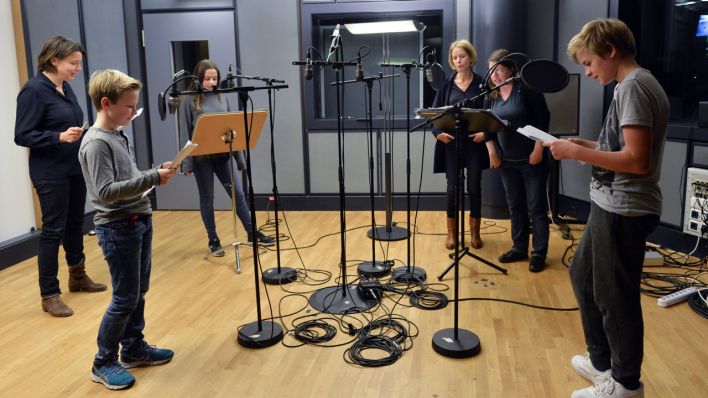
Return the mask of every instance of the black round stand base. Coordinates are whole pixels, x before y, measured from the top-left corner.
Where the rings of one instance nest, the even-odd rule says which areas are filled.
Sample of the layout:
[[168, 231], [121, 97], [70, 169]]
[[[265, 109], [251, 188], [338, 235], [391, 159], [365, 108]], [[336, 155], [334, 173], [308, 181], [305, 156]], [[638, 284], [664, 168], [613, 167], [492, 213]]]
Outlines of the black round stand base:
[[[359, 293], [355, 285], [338, 285], [323, 288], [318, 290], [311, 295], [308, 301], [311, 306], [322, 313], [338, 314], [359, 313], [367, 310], [374, 306], [379, 301], [372, 299], [363, 297]], [[346, 292], [344, 289], [346, 286]]]
[[238, 331], [237, 339], [239, 344], [245, 347], [252, 348], [265, 348], [276, 344], [282, 340], [283, 336], [283, 332], [282, 328], [279, 324], [269, 321], [262, 321], [260, 329], [258, 321], [249, 324], [243, 325]]
[[400, 267], [393, 270], [391, 278], [397, 282], [403, 283], [420, 282], [424, 282], [427, 278], [427, 274], [423, 268], [415, 267]]
[[288, 267], [280, 267], [280, 269], [276, 268], [271, 268], [263, 271], [262, 276], [263, 282], [267, 284], [278, 285], [286, 284], [292, 282], [296, 280], [298, 275], [296, 270]]
[[409, 235], [409, 229], [393, 226], [389, 230], [385, 227], [380, 227], [372, 229], [367, 232], [367, 236], [371, 239], [382, 241], [397, 241], [406, 239]]
[[388, 264], [381, 262], [375, 261], [377, 262], [363, 262], [358, 264], [357, 271], [359, 276], [366, 276], [375, 278], [379, 278], [387, 275], [391, 272], [391, 268]]
[[477, 335], [464, 329], [457, 329], [458, 335], [457, 339], [454, 338], [455, 334], [455, 328], [443, 329], [435, 333], [432, 340], [432, 348], [440, 355], [451, 358], [468, 358], [477, 355], [481, 349], [481, 344]]

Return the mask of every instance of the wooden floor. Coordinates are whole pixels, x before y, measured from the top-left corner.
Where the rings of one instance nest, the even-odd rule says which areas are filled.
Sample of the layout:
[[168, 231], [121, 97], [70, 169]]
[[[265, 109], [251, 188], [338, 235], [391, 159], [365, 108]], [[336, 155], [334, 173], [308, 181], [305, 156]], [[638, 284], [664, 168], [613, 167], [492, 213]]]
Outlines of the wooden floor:
[[[205, 260], [206, 238], [198, 212], [155, 212], [152, 281], [147, 297], [145, 334], [148, 343], [173, 349], [176, 353], [172, 362], [158, 367], [131, 369], [138, 382], [129, 390], [118, 394], [90, 381], [90, 368], [96, 349], [97, 327], [110, 299], [110, 291], [92, 294], [67, 292], [67, 267], [60, 261], [60, 280], [64, 301], [76, 311], [73, 317], [54, 319], [41, 311], [35, 257], [0, 272], [0, 397], [81, 397], [85, 396], [178, 397], [566, 397], [589, 383], [575, 374], [569, 364], [571, 356], [585, 351], [578, 313], [542, 310], [493, 301], [464, 301], [459, 304], [460, 326], [479, 335], [483, 351], [474, 358], [458, 360], [443, 357], [432, 351], [431, 338], [436, 331], [453, 326], [453, 305], [439, 311], [425, 311], [396, 305], [394, 311], [414, 322], [420, 331], [412, 346], [395, 365], [378, 368], [360, 368], [346, 364], [342, 357], [345, 347], [327, 348], [308, 346], [290, 349], [281, 344], [258, 350], [242, 348], [235, 340], [237, 326], [256, 321], [255, 296], [252, 255], [248, 249], [241, 249], [243, 273], [235, 274], [233, 250], [224, 257]], [[643, 296], [646, 356], [643, 369], [646, 397], [700, 397], [708, 390], [708, 323], [684, 304], [666, 309], [656, 306], [656, 299]], [[510, 264], [507, 276], [466, 256], [460, 267], [460, 297], [501, 298], [533, 304], [566, 308], [576, 306], [561, 257], [569, 242], [552, 231], [547, 271], [537, 274], [529, 273], [526, 262]], [[416, 263], [427, 271], [431, 285], [449, 261], [443, 243], [444, 214], [440, 212], [420, 212], [416, 242]], [[300, 247], [313, 245], [321, 235], [339, 232], [338, 212], [291, 212], [286, 214], [291, 233]], [[316, 245], [299, 251], [308, 270], [329, 270], [336, 275], [341, 245], [338, 235], [322, 238]], [[366, 236], [369, 212], [347, 213], [347, 252], [349, 260], [370, 260], [371, 246]], [[508, 221], [485, 220], [488, 225], [483, 231], [485, 246], [476, 253], [491, 260], [510, 247]], [[88, 273], [96, 280], [109, 284], [109, 276], [95, 237], [85, 236]], [[274, 312], [288, 314], [306, 306], [303, 296], [292, 296], [279, 304], [280, 298], [290, 294], [275, 286], [267, 288]], [[232, 239], [230, 212], [217, 212], [217, 224], [223, 243]], [[406, 260], [406, 242], [383, 244], [390, 259]], [[282, 264], [296, 268], [303, 267], [294, 249], [282, 252]], [[308, 292], [315, 287], [299, 282], [284, 287], [292, 292]], [[275, 252], [266, 252], [260, 257], [264, 268], [275, 266]], [[340, 332], [332, 343], [348, 342], [349, 336]], [[264, 316], [269, 314], [265, 293], [261, 287]], [[397, 213], [393, 218], [403, 225], [406, 216]], [[395, 298], [383, 301], [389, 309], [395, 306]], [[286, 327], [291, 327], [294, 315], [283, 320]], [[452, 286], [452, 272], [443, 281]], [[313, 314], [305, 309], [295, 316]], [[298, 343], [286, 336], [286, 344]], [[382, 248], [377, 246], [377, 256], [382, 257]], [[292, 240], [282, 246], [292, 248]]]

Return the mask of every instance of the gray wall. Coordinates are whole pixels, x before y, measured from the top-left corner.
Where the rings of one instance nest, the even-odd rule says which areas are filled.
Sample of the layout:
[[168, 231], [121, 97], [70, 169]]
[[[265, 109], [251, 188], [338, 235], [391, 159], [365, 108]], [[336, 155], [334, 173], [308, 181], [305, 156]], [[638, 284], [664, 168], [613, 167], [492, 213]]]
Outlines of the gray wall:
[[[300, 94], [301, 75], [300, 68], [291, 65], [292, 61], [302, 58], [299, 42], [299, 2], [295, 0], [262, 0], [258, 1], [237, 1], [238, 32], [237, 37], [240, 51], [241, 69], [245, 75], [268, 77], [285, 80], [289, 88], [276, 93], [276, 101], [274, 130], [278, 188], [281, 193], [305, 193], [305, 188], [301, 101]], [[272, 188], [272, 179], [270, 163], [270, 125], [267, 121], [257, 147], [253, 152], [254, 182], [254, 189], [256, 193], [270, 192]], [[251, 94], [256, 108], [267, 109], [267, 94], [263, 91]]]

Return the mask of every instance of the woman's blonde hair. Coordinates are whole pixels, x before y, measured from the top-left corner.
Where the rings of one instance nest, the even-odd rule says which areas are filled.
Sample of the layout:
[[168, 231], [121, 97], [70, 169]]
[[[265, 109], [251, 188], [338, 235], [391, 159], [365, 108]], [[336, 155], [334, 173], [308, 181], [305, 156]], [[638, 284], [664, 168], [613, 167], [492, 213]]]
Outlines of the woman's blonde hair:
[[109, 99], [111, 103], [116, 103], [125, 92], [141, 89], [142, 84], [139, 80], [135, 79], [120, 71], [113, 69], [106, 69], [94, 72], [91, 76], [88, 88], [88, 92], [93, 104], [97, 111], [101, 111], [101, 100], [105, 97]]
[[470, 59], [470, 64], [473, 65], [477, 64], [478, 56], [475, 48], [469, 40], [465, 39], [460, 39], [450, 44], [449, 51], [448, 62], [451, 68], [455, 70], [455, 66], [453, 61], [453, 57], [452, 53], [455, 48], [461, 48], [466, 52]]
[[622, 58], [629, 56], [634, 57], [636, 54], [636, 45], [633, 33], [625, 23], [617, 19], [595, 19], [585, 24], [579, 32], [570, 41], [567, 48], [567, 55], [573, 61], [578, 63], [578, 55], [580, 51], [585, 50], [590, 53], [603, 57], [609, 56], [613, 47], [616, 51], [618, 56]]

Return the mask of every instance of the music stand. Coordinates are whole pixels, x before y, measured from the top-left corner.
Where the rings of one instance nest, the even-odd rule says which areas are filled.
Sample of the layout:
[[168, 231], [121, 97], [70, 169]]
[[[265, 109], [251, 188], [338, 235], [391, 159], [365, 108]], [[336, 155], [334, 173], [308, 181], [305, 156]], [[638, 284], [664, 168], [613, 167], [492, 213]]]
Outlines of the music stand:
[[435, 333], [432, 340], [433, 349], [440, 355], [453, 358], [465, 358], [473, 356], [479, 353], [481, 349], [479, 338], [472, 332], [458, 327], [459, 288], [459, 260], [464, 255], [468, 255], [481, 262], [506, 274], [506, 270], [470, 252], [467, 246], [460, 252], [460, 221], [463, 215], [464, 208], [460, 205], [464, 198], [464, 189], [463, 182], [464, 174], [460, 166], [462, 138], [468, 136], [469, 132], [488, 131], [501, 131], [508, 125], [491, 111], [463, 108], [457, 104], [449, 108], [425, 109], [417, 113], [422, 116], [432, 120], [433, 124], [446, 131], [455, 131], [455, 137], [457, 180], [455, 186], [455, 252], [455, 257], [453, 262], [439, 279], [453, 266], [455, 271], [454, 280], [454, 327], [443, 329]]
[[[235, 174], [233, 162], [234, 151], [240, 151], [246, 148], [243, 116], [243, 112], [225, 112], [200, 115], [195, 124], [192, 142], [199, 145], [189, 156], [194, 156], [229, 153], [229, 157], [231, 184], [231, 205], [234, 240], [231, 244], [234, 248], [236, 264], [235, 273], [241, 273], [239, 246], [248, 244], [239, 241], [237, 236], [235, 182]], [[252, 128], [257, 132], [251, 135], [251, 147], [255, 146], [265, 121], [266, 113], [263, 109], [253, 112]]]

